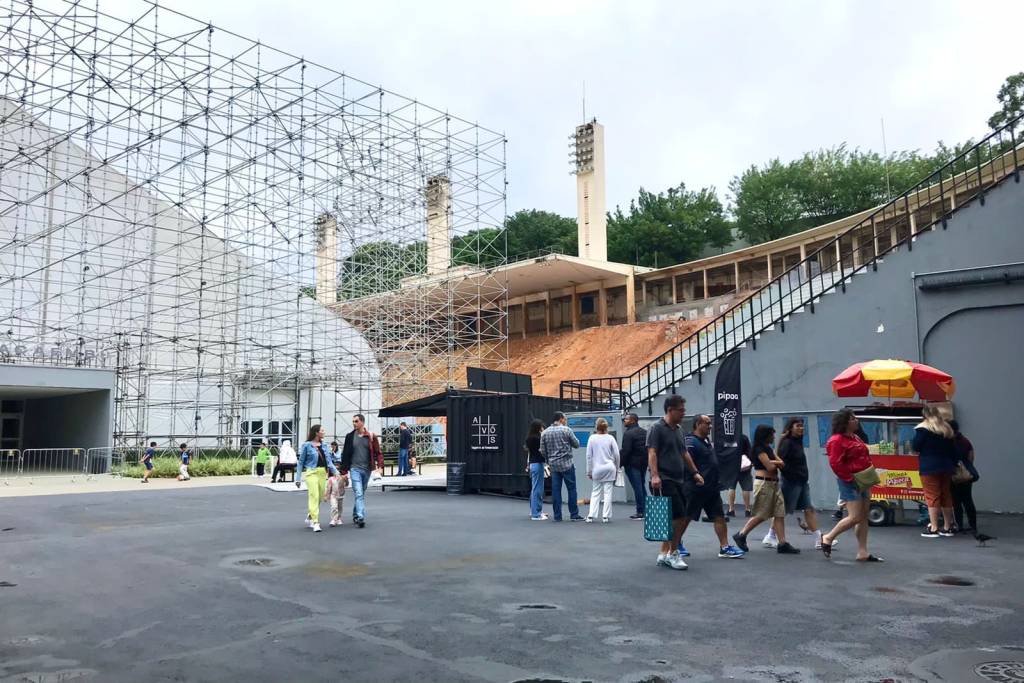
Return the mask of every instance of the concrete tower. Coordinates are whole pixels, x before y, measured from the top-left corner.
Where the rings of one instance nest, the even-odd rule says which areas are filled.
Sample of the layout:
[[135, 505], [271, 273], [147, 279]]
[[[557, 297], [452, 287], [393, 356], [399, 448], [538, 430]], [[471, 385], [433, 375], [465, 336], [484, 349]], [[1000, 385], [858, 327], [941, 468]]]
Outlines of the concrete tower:
[[578, 256], [599, 261], [607, 261], [607, 234], [605, 176], [604, 127], [594, 119], [589, 122], [576, 127], [574, 137], [573, 171], [577, 178]]
[[427, 256], [426, 269], [427, 275], [443, 274], [450, 266], [451, 254], [450, 216], [451, 212], [450, 193], [450, 181], [445, 175], [437, 175], [429, 178], [426, 187], [427, 231]]
[[334, 305], [337, 301], [337, 220], [330, 212], [319, 215], [315, 222], [316, 258], [316, 300], [324, 305]]

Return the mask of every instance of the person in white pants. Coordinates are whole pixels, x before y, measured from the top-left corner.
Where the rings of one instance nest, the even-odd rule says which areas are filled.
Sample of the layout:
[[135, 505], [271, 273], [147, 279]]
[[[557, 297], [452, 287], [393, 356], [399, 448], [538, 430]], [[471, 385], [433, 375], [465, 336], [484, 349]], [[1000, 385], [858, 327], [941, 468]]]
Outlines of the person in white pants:
[[592, 522], [600, 508], [602, 522], [609, 522], [612, 515], [612, 497], [615, 478], [620, 465], [620, 457], [619, 448], [615, 438], [607, 433], [609, 425], [605, 419], [599, 418], [595, 425], [596, 433], [590, 436], [587, 445], [587, 477], [592, 480], [591, 500], [586, 522]]

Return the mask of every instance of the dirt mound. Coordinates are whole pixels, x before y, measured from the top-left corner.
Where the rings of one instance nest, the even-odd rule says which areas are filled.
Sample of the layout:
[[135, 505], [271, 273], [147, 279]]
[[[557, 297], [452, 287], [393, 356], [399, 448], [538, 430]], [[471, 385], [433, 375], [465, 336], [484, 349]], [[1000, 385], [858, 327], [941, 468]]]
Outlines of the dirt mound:
[[526, 338], [509, 338], [509, 371], [533, 375], [534, 394], [558, 396], [559, 382], [563, 380], [628, 375], [683, 339], [704, 323], [676, 320], [589, 328], [581, 331]]

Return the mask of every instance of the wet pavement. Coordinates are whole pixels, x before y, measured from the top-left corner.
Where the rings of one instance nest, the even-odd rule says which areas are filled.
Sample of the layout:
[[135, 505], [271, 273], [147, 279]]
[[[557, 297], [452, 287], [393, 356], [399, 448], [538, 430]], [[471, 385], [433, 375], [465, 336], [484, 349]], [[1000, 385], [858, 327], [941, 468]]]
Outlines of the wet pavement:
[[803, 555], [780, 556], [751, 539], [751, 553], [742, 560], [717, 559], [711, 524], [693, 523], [684, 540], [693, 553], [686, 573], [655, 567], [656, 546], [642, 540], [642, 524], [626, 519], [631, 509], [617, 504], [612, 524], [531, 522], [527, 502], [487, 496], [452, 497], [428, 491], [373, 491], [368, 498], [368, 525], [360, 530], [349, 524], [317, 534], [303, 528], [305, 492], [279, 493], [252, 486], [15, 498], [0, 501], [0, 681], [485, 681], [497, 683], [516, 681], [1024, 681], [1023, 518], [983, 516], [983, 530], [999, 538], [980, 548], [972, 538], [922, 539], [914, 526], [872, 529], [871, 550], [889, 561], [873, 566], [853, 562], [853, 535], [845, 534], [830, 563], [811, 548], [813, 537], [790, 533]]

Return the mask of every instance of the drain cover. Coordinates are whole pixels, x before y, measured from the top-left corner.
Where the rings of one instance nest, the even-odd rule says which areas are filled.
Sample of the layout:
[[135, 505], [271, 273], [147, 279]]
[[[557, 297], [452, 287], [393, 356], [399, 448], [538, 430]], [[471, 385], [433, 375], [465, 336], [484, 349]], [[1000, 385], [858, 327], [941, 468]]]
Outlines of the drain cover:
[[530, 610], [554, 610], [559, 609], [558, 606], [549, 604], [522, 604], [517, 606], [517, 610], [521, 611]]
[[6, 532], [8, 531], [12, 531], [16, 528], [12, 527], [8, 527], [6, 528], [0, 529], [0, 531]]
[[947, 575], [945, 576], [939, 576], [928, 579], [929, 582], [935, 584], [953, 586], [973, 586], [975, 582], [961, 577]]
[[253, 567], [270, 567], [275, 565], [274, 560], [267, 558], [247, 558], [249, 559], [238, 560], [235, 564], [240, 566]]
[[997, 683], [1017, 683], [1024, 682], [1024, 662], [1016, 661], [993, 661], [979, 664], [974, 668], [974, 672], [983, 679]]
[[17, 584], [6, 581], [0, 581], [0, 587], [15, 587]]

